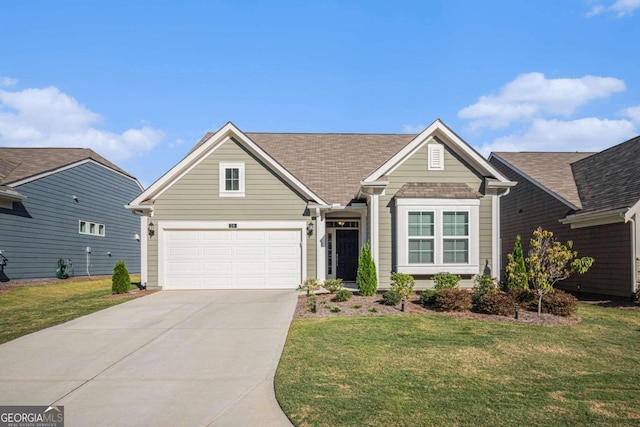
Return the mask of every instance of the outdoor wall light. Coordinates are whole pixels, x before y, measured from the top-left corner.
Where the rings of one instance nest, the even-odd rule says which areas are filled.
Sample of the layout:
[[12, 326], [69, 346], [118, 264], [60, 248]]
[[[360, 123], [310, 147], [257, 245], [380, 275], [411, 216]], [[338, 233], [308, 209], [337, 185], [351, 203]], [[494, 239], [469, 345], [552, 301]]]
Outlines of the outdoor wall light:
[[78, 203], [79, 201], [78, 197], [75, 195], [73, 195], [72, 198], [74, 201]]
[[148, 225], [148, 233], [150, 240], [155, 234], [155, 227], [152, 221]]
[[308, 236], [311, 236], [313, 233], [313, 223], [311, 222], [310, 221], [307, 225], [306, 229]]

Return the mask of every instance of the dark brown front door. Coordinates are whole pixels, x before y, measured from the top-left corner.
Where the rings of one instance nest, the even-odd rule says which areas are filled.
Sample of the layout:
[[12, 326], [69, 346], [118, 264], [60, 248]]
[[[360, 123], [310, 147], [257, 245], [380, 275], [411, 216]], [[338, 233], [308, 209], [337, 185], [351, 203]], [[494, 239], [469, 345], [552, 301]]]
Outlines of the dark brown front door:
[[342, 230], [338, 229], [336, 232], [336, 261], [337, 265], [336, 268], [337, 278], [341, 278], [345, 281], [355, 281], [357, 273], [359, 251], [358, 250], [358, 230]]

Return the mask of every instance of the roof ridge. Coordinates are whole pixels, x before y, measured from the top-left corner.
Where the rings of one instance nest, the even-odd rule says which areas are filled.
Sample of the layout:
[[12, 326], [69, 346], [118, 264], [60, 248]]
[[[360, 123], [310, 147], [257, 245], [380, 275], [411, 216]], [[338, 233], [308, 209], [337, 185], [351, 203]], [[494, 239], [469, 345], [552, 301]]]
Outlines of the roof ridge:
[[362, 135], [371, 136], [375, 135], [386, 136], [415, 136], [419, 134], [411, 133], [368, 133], [346, 132], [259, 132], [247, 131], [243, 134], [250, 134], [273, 135]]

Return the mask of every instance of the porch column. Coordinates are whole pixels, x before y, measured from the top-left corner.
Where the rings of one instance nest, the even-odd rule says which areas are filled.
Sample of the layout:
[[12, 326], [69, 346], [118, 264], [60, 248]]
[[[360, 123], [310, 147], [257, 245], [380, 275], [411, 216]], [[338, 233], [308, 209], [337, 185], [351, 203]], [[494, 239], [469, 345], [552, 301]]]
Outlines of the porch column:
[[326, 278], [326, 249], [325, 245], [326, 239], [326, 222], [323, 214], [317, 207], [315, 211], [316, 219], [316, 265], [316, 277], [319, 282], [323, 282]]
[[374, 261], [376, 269], [376, 273], [378, 284], [380, 283], [380, 274], [379, 267], [380, 269], [379, 258], [379, 238], [378, 234], [379, 220], [379, 197], [376, 193], [370, 196], [370, 229], [369, 238], [371, 249], [372, 257]]

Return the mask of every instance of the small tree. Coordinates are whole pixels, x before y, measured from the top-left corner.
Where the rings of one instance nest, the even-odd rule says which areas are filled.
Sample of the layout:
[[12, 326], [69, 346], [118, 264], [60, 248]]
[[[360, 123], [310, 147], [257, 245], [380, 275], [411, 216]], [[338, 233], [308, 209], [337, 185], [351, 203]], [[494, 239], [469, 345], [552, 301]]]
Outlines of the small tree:
[[392, 273], [390, 277], [392, 281], [391, 286], [392, 291], [394, 291], [400, 296], [402, 300], [406, 301], [410, 296], [412, 294], [415, 283], [414, 277], [408, 274], [398, 273]]
[[533, 237], [530, 242], [531, 248], [526, 259], [528, 267], [528, 281], [535, 291], [538, 297], [538, 316], [541, 312], [543, 296], [554, 290], [556, 283], [569, 277], [571, 273], [576, 272], [583, 274], [590, 268], [595, 259], [588, 257], [578, 258], [578, 251], [572, 251], [573, 241], [563, 244], [553, 237], [553, 233], [538, 227], [533, 233]]
[[527, 277], [527, 273], [520, 235], [517, 235], [512, 254], [507, 254], [508, 263], [505, 269], [506, 271], [507, 287], [510, 289], [529, 289], [529, 285]]
[[127, 293], [131, 286], [131, 281], [129, 273], [127, 269], [124, 261], [118, 261], [115, 266], [113, 271], [112, 280], [112, 294], [118, 294]]
[[363, 247], [360, 254], [356, 280], [360, 294], [363, 296], [370, 296], [375, 295], [378, 286], [376, 272], [376, 267], [371, 254], [369, 241]]

